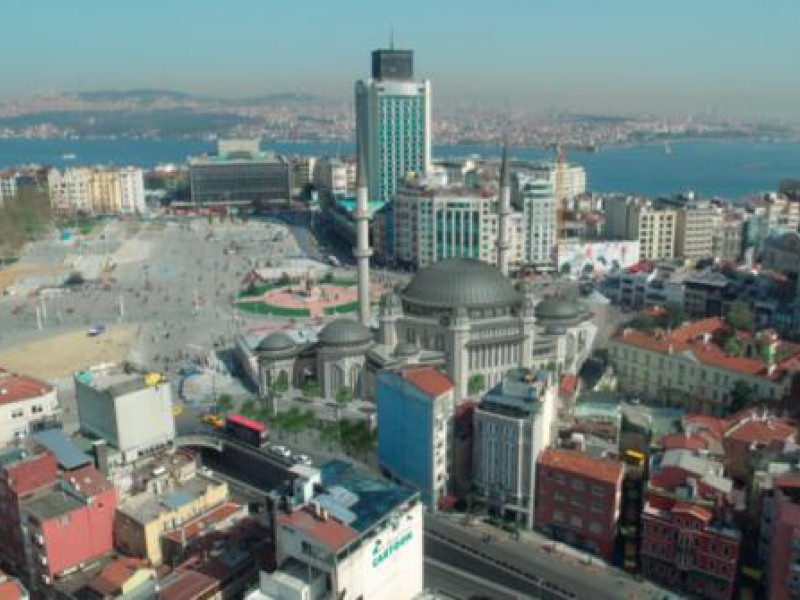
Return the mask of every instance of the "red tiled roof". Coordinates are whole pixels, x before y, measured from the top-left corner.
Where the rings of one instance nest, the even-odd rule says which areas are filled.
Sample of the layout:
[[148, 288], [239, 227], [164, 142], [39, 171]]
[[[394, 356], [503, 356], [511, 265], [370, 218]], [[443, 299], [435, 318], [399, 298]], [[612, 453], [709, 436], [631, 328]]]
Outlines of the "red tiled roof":
[[117, 594], [121, 591], [122, 587], [139, 569], [148, 568], [149, 564], [147, 560], [126, 557], [122, 557], [106, 565], [94, 578], [89, 585], [91, 589], [104, 596]]
[[771, 379], [779, 379], [794, 362], [800, 352], [800, 347], [783, 343], [784, 348], [794, 350], [794, 354], [778, 364], [771, 374], [768, 372], [766, 363], [759, 358], [740, 357], [728, 355], [712, 340], [705, 342], [703, 336], [711, 336], [727, 327], [720, 318], [714, 317], [689, 323], [669, 332], [648, 332], [627, 328], [616, 334], [614, 339], [621, 343], [645, 348], [655, 352], [666, 353], [677, 353], [690, 351], [699, 362], [716, 367]]
[[572, 474], [581, 476], [589, 480], [600, 481], [611, 484], [616, 484], [621, 478], [624, 467], [623, 463], [618, 460], [607, 458], [594, 458], [574, 450], [548, 448], [541, 453], [538, 460], [538, 465], [552, 468]]
[[206, 594], [214, 590], [219, 586], [218, 581], [206, 575], [196, 571], [189, 570], [180, 572], [179, 579], [171, 583], [162, 588], [157, 597], [161, 600], [193, 600], [208, 597]]
[[288, 526], [303, 533], [318, 542], [336, 551], [342, 548], [358, 537], [358, 532], [329, 515], [325, 519], [315, 516], [310, 507], [304, 507], [289, 514], [278, 515], [278, 526]]
[[703, 521], [706, 524], [710, 522], [713, 516], [710, 510], [696, 504], [678, 502], [673, 506], [672, 511], [673, 513], [682, 514], [688, 514]]
[[12, 373], [0, 368], [0, 400], [0, 404], [7, 404], [40, 397], [52, 391], [53, 387], [42, 381], [29, 377]]
[[782, 488], [800, 488], [800, 473], [790, 473], [782, 474], [776, 477], [774, 483], [775, 487]]
[[454, 388], [450, 379], [444, 374], [432, 367], [417, 367], [402, 370], [403, 377], [420, 390], [430, 396], [437, 397], [450, 391]]
[[708, 442], [700, 436], [696, 434], [691, 434], [678, 433], [665, 436], [662, 440], [662, 444], [665, 450], [680, 449], [695, 450], [708, 449]]
[[761, 443], [768, 444], [775, 441], [784, 441], [796, 434], [797, 429], [795, 425], [785, 420], [769, 417], [764, 420], [758, 419], [752, 419], [740, 424], [735, 425], [726, 432], [725, 437], [731, 439], [748, 443]]
[[77, 486], [82, 493], [90, 497], [95, 496], [106, 491], [114, 488], [113, 484], [99, 471], [93, 465], [86, 465], [72, 471], [66, 471], [63, 475], [65, 481]]
[[[210, 527], [224, 521], [234, 515], [241, 510], [242, 506], [233, 501], [229, 501], [188, 522], [181, 527], [172, 530], [164, 534], [165, 537], [175, 542], [180, 543], [184, 538], [187, 542], [197, 537]], [[185, 537], [181, 534], [185, 531]]]

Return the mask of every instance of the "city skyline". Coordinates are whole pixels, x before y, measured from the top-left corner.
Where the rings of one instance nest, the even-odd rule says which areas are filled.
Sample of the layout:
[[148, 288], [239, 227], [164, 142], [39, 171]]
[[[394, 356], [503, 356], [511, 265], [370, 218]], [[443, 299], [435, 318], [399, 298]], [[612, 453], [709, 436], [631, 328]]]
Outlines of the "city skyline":
[[598, 6], [581, 0], [561, 4], [500, 1], [491, 8], [466, 1], [457, 12], [442, 3], [428, 4], [411, 0], [400, 6], [383, 2], [305, 3], [302, 8], [241, 1], [222, 6], [204, 2], [177, 2], [164, 6], [147, 1], [125, 6], [85, 0], [65, 6], [47, 1], [33, 6], [15, 1], [4, 8], [9, 22], [36, 23], [38, 36], [27, 27], [11, 28], [0, 43], [1, 53], [26, 59], [5, 61], [0, 70], [4, 83], [0, 99], [58, 90], [164, 88], [227, 97], [300, 90], [342, 101], [351, 98], [353, 81], [368, 74], [367, 52], [388, 44], [392, 29], [397, 47], [414, 49], [419, 77], [435, 80], [439, 102], [509, 103], [533, 111], [568, 111], [610, 114], [684, 114], [799, 119], [800, 109], [793, 100], [800, 91], [800, 82], [793, 76], [800, 43], [791, 31], [800, 18], [800, 4], [777, 0], [757, 4], [750, 2], [707, 2], [698, 6], [683, 0], [662, 7], [619, 0]]

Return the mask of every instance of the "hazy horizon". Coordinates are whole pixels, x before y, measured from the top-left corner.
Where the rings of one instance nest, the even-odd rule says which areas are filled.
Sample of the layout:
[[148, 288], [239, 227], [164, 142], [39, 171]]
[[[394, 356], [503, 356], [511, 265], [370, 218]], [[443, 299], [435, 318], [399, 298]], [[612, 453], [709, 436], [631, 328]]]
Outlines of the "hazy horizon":
[[370, 50], [388, 45], [390, 29], [394, 29], [396, 46], [414, 50], [417, 76], [433, 80], [435, 100], [445, 103], [470, 102], [492, 105], [505, 103], [535, 111], [561, 111], [603, 114], [694, 114], [763, 119], [800, 119], [800, 72], [799, 3], [792, 0], [719, 0], [646, 3], [627, 0], [553, 2], [500, 0], [491, 4], [466, 0], [454, 5], [446, 2], [314, 1], [296, 5], [240, 0], [225, 2], [176, 0], [166, 3], [144, 0], [125, 4], [86, 0], [69, 2], [11, 0], [4, 5], [6, 22], [20, 25], [6, 28], [0, 50], [9, 59], [0, 63], [1, 99], [50, 92], [155, 88], [226, 97], [239, 97], [291, 91], [309, 93], [344, 101], [351, 99], [354, 80], [368, 75]]

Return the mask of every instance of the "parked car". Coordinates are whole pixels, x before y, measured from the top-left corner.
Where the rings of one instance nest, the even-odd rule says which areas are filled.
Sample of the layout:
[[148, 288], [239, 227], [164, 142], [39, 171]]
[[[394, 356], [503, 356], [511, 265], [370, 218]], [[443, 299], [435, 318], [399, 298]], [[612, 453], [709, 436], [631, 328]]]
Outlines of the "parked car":
[[274, 454], [283, 458], [291, 458], [292, 454], [290, 450], [284, 446], [280, 445], [274, 445], [270, 447], [270, 451]]
[[312, 465], [313, 463], [312, 459], [308, 456], [304, 454], [299, 454], [294, 456], [293, 461], [298, 464], [307, 465]]

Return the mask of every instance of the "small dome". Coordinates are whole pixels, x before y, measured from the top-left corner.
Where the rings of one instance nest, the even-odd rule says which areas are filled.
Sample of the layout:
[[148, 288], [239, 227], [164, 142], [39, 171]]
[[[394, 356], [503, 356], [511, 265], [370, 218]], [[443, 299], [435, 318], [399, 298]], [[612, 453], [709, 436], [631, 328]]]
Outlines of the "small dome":
[[356, 321], [343, 318], [334, 320], [325, 326], [320, 332], [318, 338], [323, 345], [354, 345], [367, 343], [373, 341], [373, 335], [369, 328]]
[[256, 348], [256, 350], [264, 352], [277, 352], [290, 350], [294, 348], [295, 344], [294, 340], [289, 335], [282, 331], [277, 331], [269, 334], [263, 338]]
[[574, 303], [567, 300], [551, 298], [540, 301], [536, 306], [535, 311], [536, 318], [542, 320], [572, 320], [577, 319], [580, 315], [580, 308]]
[[403, 299], [413, 303], [438, 308], [476, 308], [505, 306], [522, 303], [522, 296], [514, 287], [509, 279], [494, 266], [476, 259], [452, 258], [439, 261], [417, 272], [403, 293]]
[[398, 357], [408, 357], [417, 355], [419, 353], [419, 349], [414, 343], [405, 342], [397, 345], [394, 350], [393, 354]]

